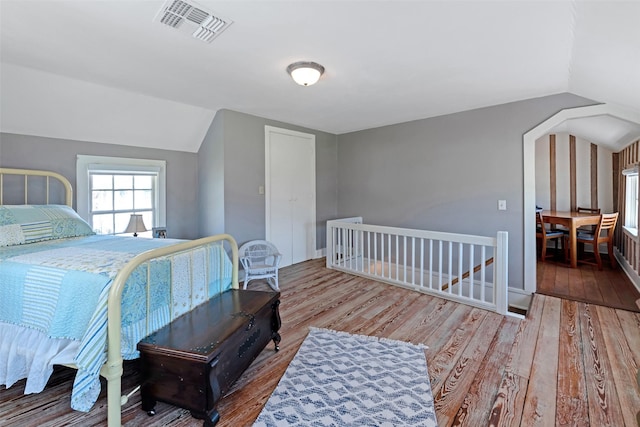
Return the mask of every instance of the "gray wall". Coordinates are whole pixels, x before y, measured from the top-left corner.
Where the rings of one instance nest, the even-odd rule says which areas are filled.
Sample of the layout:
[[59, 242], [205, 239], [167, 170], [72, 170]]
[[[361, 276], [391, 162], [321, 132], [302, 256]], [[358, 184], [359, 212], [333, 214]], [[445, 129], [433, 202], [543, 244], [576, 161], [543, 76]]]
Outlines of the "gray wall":
[[[338, 136], [229, 110], [219, 110], [197, 154], [7, 134], [0, 134], [0, 162], [2, 166], [52, 169], [68, 177], [75, 186], [75, 155], [83, 154], [162, 159], [167, 161], [168, 201], [167, 226], [171, 237], [191, 238], [223, 232], [231, 233], [239, 243], [265, 237], [265, 198], [257, 192], [265, 173], [264, 126], [268, 125], [316, 134], [317, 249], [325, 248], [325, 221], [332, 218], [362, 215], [367, 223], [494, 236], [499, 229], [509, 231], [509, 270], [511, 286], [523, 288], [523, 134], [561, 109], [594, 104], [589, 100], [568, 93], [550, 96], [346, 134]], [[497, 199], [507, 199], [507, 211], [497, 211]]]
[[198, 231], [200, 236], [204, 236], [225, 233], [224, 176], [224, 125], [221, 114], [216, 114], [198, 152], [198, 191], [197, 195], [198, 201], [199, 223]]
[[[440, 231], [495, 236], [497, 231], [504, 230], [509, 232], [509, 282], [512, 287], [523, 288], [523, 134], [562, 109], [593, 104], [595, 102], [570, 94], [550, 96], [362, 131], [340, 135], [338, 139], [338, 217], [363, 216], [365, 223]], [[497, 211], [497, 199], [506, 199], [507, 211]]]
[[[224, 154], [224, 201], [223, 230], [235, 237], [239, 244], [255, 239], [265, 239], [265, 196], [258, 193], [258, 187], [265, 184], [265, 125], [279, 127], [316, 135], [316, 212], [317, 230], [316, 247], [320, 249], [326, 247], [325, 224], [327, 219], [335, 218], [337, 213], [337, 152], [336, 135], [271, 120], [229, 110], [219, 110], [199, 151], [199, 169], [209, 169], [220, 168], [219, 154]], [[199, 190], [201, 195], [210, 192], [218, 192], [220, 184], [217, 174], [200, 183]], [[200, 235], [214, 234], [221, 223], [217, 223], [201, 221]], [[200, 205], [201, 217], [208, 214], [209, 210], [216, 210], [218, 201], [211, 197]]]
[[[9, 167], [52, 170], [61, 174], [71, 181], [72, 187], [76, 189], [76, 155], [80, 154], [165, 160], [167, 164], [167, 229], [169, 237], [189, 239], [196, 238], [198, 233], [198, 211], [192, 207], [196, 205], [197, 185], [197, 157], [195, 153], [191, 153], [107, 144], [49, 138], [5, 133], [0, 133], [0, 166]], [[76, 204], [74, 195], [74, 208]]]

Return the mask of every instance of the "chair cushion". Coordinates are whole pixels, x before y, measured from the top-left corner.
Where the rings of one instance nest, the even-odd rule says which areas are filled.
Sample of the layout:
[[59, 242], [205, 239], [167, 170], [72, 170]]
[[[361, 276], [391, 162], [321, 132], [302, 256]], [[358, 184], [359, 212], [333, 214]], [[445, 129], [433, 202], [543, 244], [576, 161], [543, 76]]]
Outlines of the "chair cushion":
[[577, 234], [577, 239], [586, 240], [592, 240], [594, 239], [594, 235], [589, 233], [585, 233], [579, 232]]
[[547, 237], [552, 237], [561, 236], [565, 234], [561, 231], [547, 231], [546, 233]]

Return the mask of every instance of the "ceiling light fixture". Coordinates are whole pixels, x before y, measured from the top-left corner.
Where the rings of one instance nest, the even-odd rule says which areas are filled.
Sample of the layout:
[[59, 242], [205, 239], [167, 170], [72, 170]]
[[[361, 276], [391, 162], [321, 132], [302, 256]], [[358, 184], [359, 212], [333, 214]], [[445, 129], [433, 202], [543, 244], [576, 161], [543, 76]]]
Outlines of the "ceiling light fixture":
[[315, 84], [319, 79], [325, 70], [323, 66], [314, 62], [309, 62], [301, 61], [290, 64], [287, 68], [287, 71], [298, 85], [308, 86]]

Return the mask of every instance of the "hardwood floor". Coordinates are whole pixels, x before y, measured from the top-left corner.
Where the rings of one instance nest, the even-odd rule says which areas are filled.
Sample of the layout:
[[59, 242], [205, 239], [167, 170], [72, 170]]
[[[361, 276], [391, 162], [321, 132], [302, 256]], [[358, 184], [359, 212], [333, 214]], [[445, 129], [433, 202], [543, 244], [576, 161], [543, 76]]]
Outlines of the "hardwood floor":
[[[549, 425], [636, 426], [636, 415], [640, 410], [640, 392], [634, 376], [640, 363], [640, 314], [621, 310], [536, 294], [526, 318], [522, 320], [455, 303], [366, 279], [324, 269], [323, 260], [314, 260], [283, 269], [280, 273], [282, 329], [281, 351], [275, 354], [270, 343], [217, 406], [221, 415], [220, 427], [251, 426], [292, 359], [311, 326], [427, 344], [427, 362], [439, 426], [545, 426]], [[96, 407], [88, 414], [70, 411], [69, 400], [73, 370], [59, 368], [44, 393], [23, 396], [24, 381], [8, 389], [0, 388], [0, 426], [104, 425], [106, 416], [104, 391]], [[159, 402], [157, 415], [149, 418], [140, 408], [140, 396], [136, 392], [127, 405], [122, 418], [124, 426], [201, 426], [202, 422], [192, 418], [187, 412]], [[124, 389], [129, 392], [137, 381], [135, 364], [127, 364]], [[259, 289], [266, 285], [256, 283], [251, 289]]]
[[565, 263], [549, 261], [542, 263], [537, 261], [537, 292], [548, 295], [615, 308], [640, 312], [640, 308], [636, 301], [640, 300], [640, 294], [621, 268], [612, 269], [608, 261], [604, 263], [603, 270], [599, 271], [596, 266], [585, 264], [580, 264], [574, 269]]

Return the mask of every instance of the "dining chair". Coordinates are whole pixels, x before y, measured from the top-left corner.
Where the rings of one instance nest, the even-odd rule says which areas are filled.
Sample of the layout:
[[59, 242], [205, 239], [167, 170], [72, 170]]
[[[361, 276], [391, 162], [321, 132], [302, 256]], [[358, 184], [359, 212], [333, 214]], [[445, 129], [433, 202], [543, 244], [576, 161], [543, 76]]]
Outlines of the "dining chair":
[[578, 212], [586, 213], [601, 214], [601, 209], [599, 208], [593, 208], [577, 207], [576, 210]]
[[[593, 208], [577, 207], [575, 212], [582, 213], [589, 213], [597, 215], [601, 215], [601, 209], [599, 208]], [[585, 226], [582, 226], [577, 229], [577, 231], [582, 232], [594, 233], [595, 231], [595, 225], [589, 225]]]
[[[595, 208], [577, 207], [575, 212], [582, 213], [588, 213], [597, 215], [601, 215], [601, 208]], [[596, 225], [586, 225], [577, 228], [576, 233], [585, 233], [594, 234], [596, 230]], [[581, 257], [584, 252], [584, 244], [578, 242], [578, 256]]]
[[606, 243], [609, 257], [612, 268], [616, 266], [613, 251], [613, 245], [614, 231], [617, 221], [619, 213], [606, 214], [601, 214], [600, 222], [598, 223], [594, 232], [592, 233], [579, 232], [576, 238], [578, 243], [583, 244], [589, 244], [593, 246], [593, 250], [595, 262], [590, 260], [578, 259], [578, 262], [597, 265], [599, 270], [603, 270], [601, 257], [599, 251], [600, 244]]
[[547, 257], [546, 251], [547, 247], [547, 241], [551, 240], [555, 240], [555, 252], [558, 252], [558, 242], [561, 242], [564, 250], [564, 259], [567, 260], [567, 245], [564, 239], [565, 234], [560, 230], [555, 230], [547, 229], [542, 216], [542, 212], [537, 211], [536, 214], [536, 239], [540, 241], [541, 249], [541, 253], [540, 258], [543, 263]]

